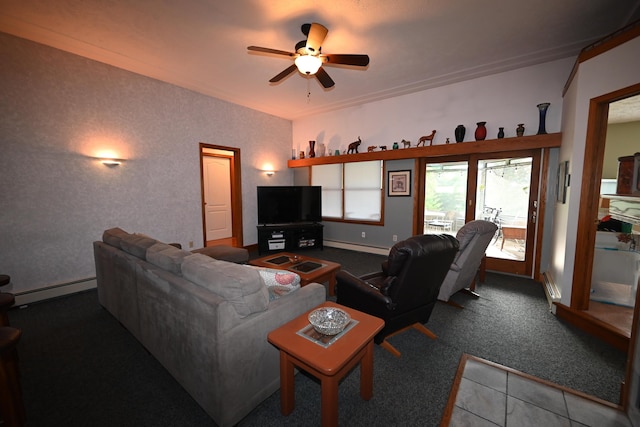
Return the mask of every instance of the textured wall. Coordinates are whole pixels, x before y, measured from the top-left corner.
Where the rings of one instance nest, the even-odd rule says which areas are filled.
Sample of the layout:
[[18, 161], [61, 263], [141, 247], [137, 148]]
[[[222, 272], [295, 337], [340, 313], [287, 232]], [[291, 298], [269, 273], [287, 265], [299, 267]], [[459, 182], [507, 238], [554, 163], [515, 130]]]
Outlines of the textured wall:
[[553, 224], [553, 234], [551, 262], [549, 274], [555, 284], [561, 288], [562, 304], [570, 305], [573, 282], [573, 273], [576, 262], [577, 220], [583, 201], [580, 199], [590, 104], [591, 99], [640, 83], [640, 76], [638, 72], [640, 68], [640, 37], [636, 37], [608, 51], [582, 62], [563, 99], [562, 143], [559, 155], [559, 161], [569, 161], [571, 180], [568, 190], [566, 204], [557, 204]]
[[[535, 135], [538, 129], [539, 115], [536, 105], [542, 102], [551, 102], [545, 127], [549, 133], [560, 132], [562, 116], [562, 90], [575, 59], [568, 58], [537, 65], [383, 100], [293, 121], [293, 148], [297, 150], [305, 146], [305, 141], [314, 140], [325, 144], [330, 150], [345, 150], [348, 144], [360, 136], [363, 142], [360, 148], [372, 145], [386, 145], [390, 147], [394, 141], [411, 140], [414, 147], [420, 136], [430, 134], [433, 129], [437, 130], [433, 144], [445, 144], [446, 137], [455, 142], [454, 129], [459, 124], [464, 124], [466, 128], [465, 141], [473, 141], [477, 121], [487, 121], [488, 139], [496, 138], [499, 126], [505, 128], [506, 137], [513, 137], [518, 123], [524, 123], [526, 128], [525, 135]], [[402, 198], [388, 198], [385, 203], [385, 223], [383, 227], [360, 224], [356, 227], [347, 228], [344, 224], [325, 221], [325, 237], [339, 236], [340, 241], [382, 247], [393, 246], [392, 235], [405, 236], [411, 233], [412, 215]], [[367, 239], [363, 241], [361, 231], [366, 231]]]
[[[293, 176], [286, 168], [286, 161], [291, 155], [291, 122], [18, 38], [0, 33], [0, 171], [2, 182], [0, 189], [0, 273], [12, 275], [12, 291], [16, 293], [94, 276], [92, 242], [100, 237], [104, 229], [117, 226], [131, 232], [141, 232], [165, 241], [202, 244], [201, 191], [198, 142], [241, 148], [242, 166], [244, 245], [256, 243], [256, 185], [290, 185]], [[120, 167], [108, 168], [95, 160], [105, 149], [126, 160]], [[261, 171], [268, 162], [279, 172], [269, 179]]]

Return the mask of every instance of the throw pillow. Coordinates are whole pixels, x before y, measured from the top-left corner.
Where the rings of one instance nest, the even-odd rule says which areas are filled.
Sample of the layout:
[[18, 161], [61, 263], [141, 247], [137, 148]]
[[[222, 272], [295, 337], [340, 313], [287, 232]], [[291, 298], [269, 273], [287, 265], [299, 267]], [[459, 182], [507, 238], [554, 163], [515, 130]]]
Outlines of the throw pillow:
[[269, 300], [272, 301], [280, 297], [288, 294], [300, 288], [300, 277], [298, 274], [284, 270], [280, 270], [261, 267], [247, 266], [257, 270], [263, 282], [267, 288], [269, 293]]

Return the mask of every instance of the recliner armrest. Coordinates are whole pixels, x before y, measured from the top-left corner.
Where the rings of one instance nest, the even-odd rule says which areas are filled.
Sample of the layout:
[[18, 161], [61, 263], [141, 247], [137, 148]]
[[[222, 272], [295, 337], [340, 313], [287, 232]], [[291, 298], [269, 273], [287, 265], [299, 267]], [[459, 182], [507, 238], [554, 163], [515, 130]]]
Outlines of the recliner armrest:
[[342, 298], [353, 299], [360, 299], [362, 303], [367, 303], [365, 302], [388, 305], [392, 304], [392, 300], [387, 296], [382, 294], [378, 288], [357, 277], [346, 271], [339, 271], [336, 275], [337, 285], [338, 301]]

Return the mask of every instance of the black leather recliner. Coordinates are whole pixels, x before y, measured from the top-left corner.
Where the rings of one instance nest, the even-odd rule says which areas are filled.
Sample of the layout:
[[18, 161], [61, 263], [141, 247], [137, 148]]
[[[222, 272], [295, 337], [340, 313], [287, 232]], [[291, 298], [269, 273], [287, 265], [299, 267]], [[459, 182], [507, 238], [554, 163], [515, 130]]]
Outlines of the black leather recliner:
[[387, 337], [412, 327], [432, 338], [437, 337], [422, 324], [427, 322], [436, 303], [440, 287], [458, 250], [458, 240], [450, 235], [436, 235], [431, 234], [411, 237], [394, 245], [391, 249], [387, 260], [382, 263], [382, 271], [366, 275], [359, 278], [345, 271], [337, 272], [337, 303], [356, 309], [383, 319], [386, 326], [375, 336], [374, 341], [395, 355], [400, 357], [400, 353], [386, 341]]

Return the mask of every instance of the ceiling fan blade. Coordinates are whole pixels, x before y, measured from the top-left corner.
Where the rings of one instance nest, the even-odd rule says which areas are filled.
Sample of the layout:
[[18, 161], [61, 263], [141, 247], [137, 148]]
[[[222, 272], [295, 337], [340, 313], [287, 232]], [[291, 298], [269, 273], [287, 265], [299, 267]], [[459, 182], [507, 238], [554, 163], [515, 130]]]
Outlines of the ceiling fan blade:
[[318, 80], [322, 85], [325, 89], [333, 87], [335, 83], [325, 70], [321, 67], [320, 67], [316, 73], [315, 75]]
[[326, 54], [322, 57], [326, 58], [326, 62], [330, 64], [340, 64], [356, 66], [367, 66], [369, 63], [369, 56], [361, 54]]
[[280, 81], [298, 69], [295, 64], [292, 64], [292, 65], [271, 79], [270, 78], [269, 82], [274, 83], [276, 83]]
[[323, 42], [328, 32], [328, 29], [322, 25], [317, 23], [312, 23], [308, 34], [306, 46], [308, 53], [313, 54], [319, 53]]
[[261, 47], [255, 46], [248, 46], [247, 49], [251, 51], [280, 55], [290, 57], [292, 57], [296, 55], [295, 53], [279, 50]]

